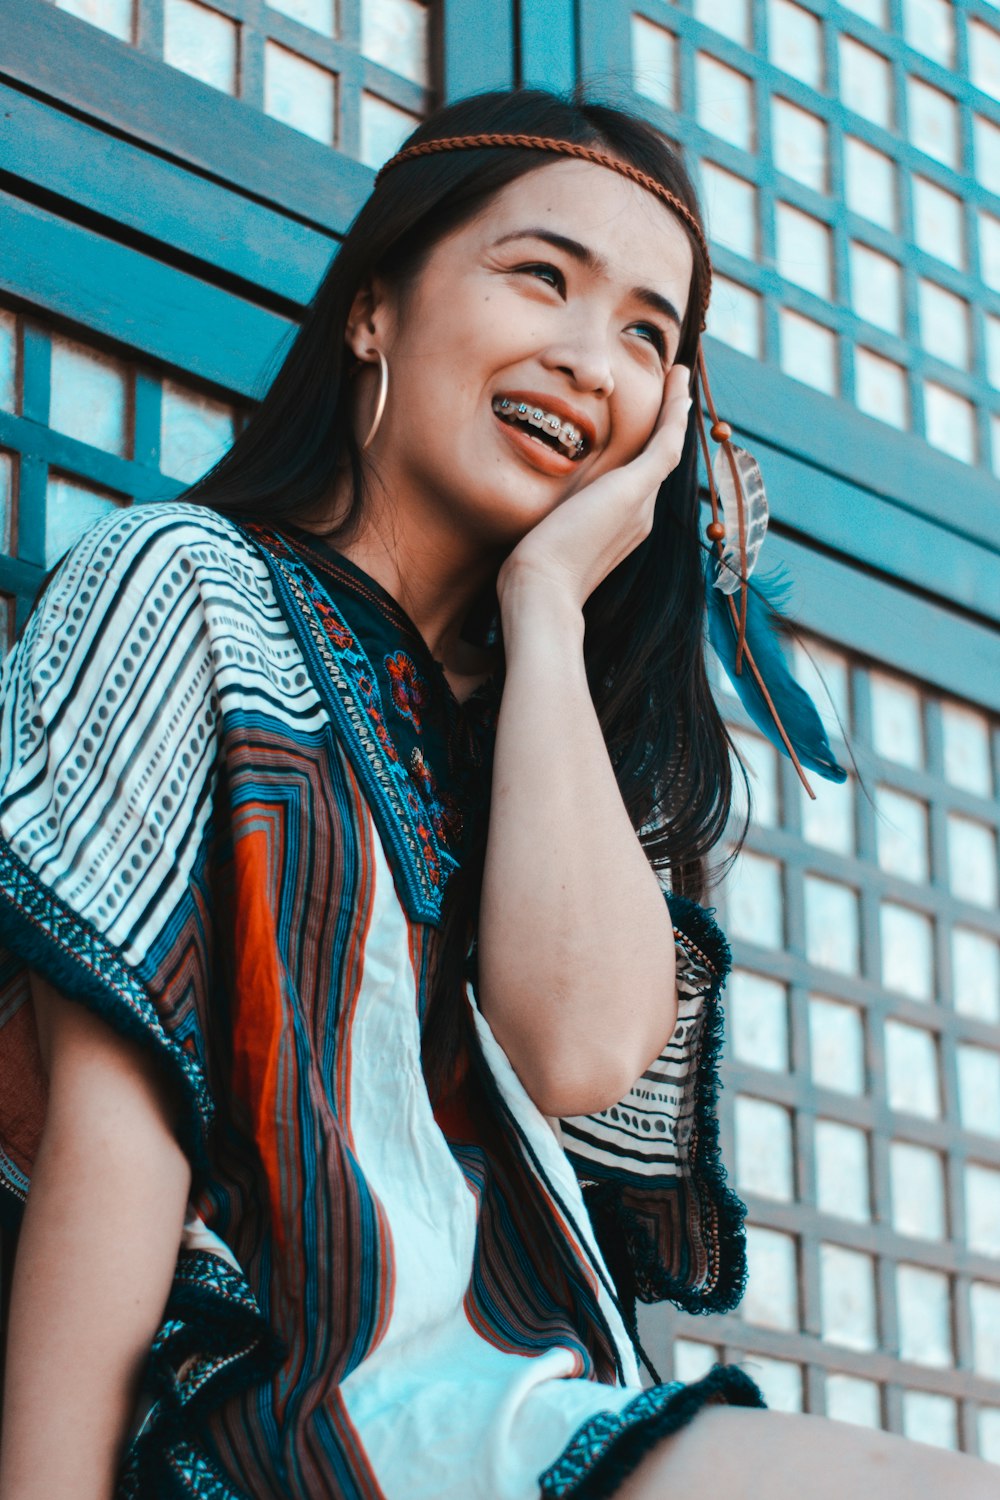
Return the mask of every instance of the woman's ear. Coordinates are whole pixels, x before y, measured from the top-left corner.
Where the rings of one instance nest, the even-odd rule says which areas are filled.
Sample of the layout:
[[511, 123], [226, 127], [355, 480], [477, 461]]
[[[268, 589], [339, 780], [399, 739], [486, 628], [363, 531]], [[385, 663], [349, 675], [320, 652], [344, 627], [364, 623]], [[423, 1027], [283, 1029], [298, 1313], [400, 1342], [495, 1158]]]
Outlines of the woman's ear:
[[377, 276], [363, 282], [355, 294], [345, 326], [345, 343], [355, 356], [362, 361], [371, 362], [376, 349], [384, 349], [390, 322], [389, 302], [386, 285]]

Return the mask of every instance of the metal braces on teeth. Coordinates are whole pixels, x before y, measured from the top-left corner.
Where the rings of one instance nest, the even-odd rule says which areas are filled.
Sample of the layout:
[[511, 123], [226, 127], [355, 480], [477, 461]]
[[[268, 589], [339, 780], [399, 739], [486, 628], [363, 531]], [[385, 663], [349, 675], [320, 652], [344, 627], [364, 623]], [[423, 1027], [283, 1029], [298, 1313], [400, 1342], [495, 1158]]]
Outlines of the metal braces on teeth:
[[[499, 409], [504, 412], [514, 411], [519, 418], [528, 418], [533, 419], [533, 425], [545, 425], [555, 437], [559, 437], [562, 430], [562, 424], [557, 417], [551, 414], [547, 415], [541, 408], [530, 408], [528, 404], [523, 402], [517, 404], [516, 408], [509, 398], [499, 398], [496, 404]], [[582, 437], [577, 440], [574, 450], [577, 456], [582, 455], [585, 445]]]

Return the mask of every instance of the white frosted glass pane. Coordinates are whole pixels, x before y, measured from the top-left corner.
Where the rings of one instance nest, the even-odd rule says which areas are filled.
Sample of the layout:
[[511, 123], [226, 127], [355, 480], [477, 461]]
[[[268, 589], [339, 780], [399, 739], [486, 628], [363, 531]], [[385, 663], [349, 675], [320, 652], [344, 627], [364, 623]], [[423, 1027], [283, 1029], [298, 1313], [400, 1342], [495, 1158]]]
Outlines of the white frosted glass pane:
[[264, 108], [268, 115], [326, 145], [332, 145], [335, 140], [336, 81], [333, 74], [272, 41], [265, 43]]
[[[755, 258], [757, 241], [756, 218], [756, 188], [744, 179], [707, 161], [702, 161], [703, 198], [710, 238], [717, 244], [732, 250], [748, 259]], [[713, 306], [716, 299], [718, 289], [713, 279]]]
[[396, 152], [419, 123], [418, 118], [373, 95], [364, 92], [361, 97], [361, 161], [373, 168], [378, 168]]
[[191, 485], [228, 450], [234, 438], [234, 415], [232, 407], [164, 379], [162, 392], [160, 466], [162, 472]]
[[1000, 1287], [986, 1283], [973, 1282], [970, 1288], [970, 1301], [973, 1329], [973, 1366], [977, 1372], [993, 1379], [1000, 1379]]
[[827, 394], [837, 394], [837, 365], [835, 336], [830, 330], [783, 307], [779, 314], [781, 366], [785, 373]]
[[816, 89], [821, 88], [823, 77], [822, 44], [822, 27], [817, 17], [810, 12], [785, 0], [770, 0], [768, 8], [768, 51], [771, 62], [800, 81]]
[[974, 463], [976, 447], [973, 410], [970, 402], [949, 389], [932, 382], [926, 382], [924, 386], [925, 430], [927, 442], [965, 463]]
[[857, 1350], [873, 1350], [876, 1346], [876, 1309], [872, 1259], [867, 1255], [830, 1244], [820, 1244], [820, 1275], [822, 1336], [824, 1340]]
[[987, 379], [994, 389], [1000, 389], [1000, 319], [987, 314], [984, 319], [985, 330], [986, 360]]
[[427, 84], [429, 80], [428, 49], [429, 7], [415, 0], [361, 0], [361, 51], [367, 57], [418, 84]]
[[819, 192], [825, 192], [827, 185], [827, 127], [822, 119], [780, 98], [774, 98], [772, 102], [772, 149], [776, 168]]
[[638, 93], [669, 109], [675, 108], [677, 101], [676, 72], [676, 39], [673, 34], [641, 17], [633, 14], [631, 20], [632, 66], [633, 86]]
[[762, 352], [760, 299], [757, 294], [742, 286], [716, 274], [713, 278], [712, 300], [708, 311], [707, 331], [730, 346], [753, 358], [759, 358]]
[[694, 12], [698, 20], [745, 46], [749, 46], [751, 41], [751, 24], [749, 0], [695, 0]]
[[747, 1229], [747, 1249], [749, 1272], [748, 1287], [740, 1308], [743, 1317], [747, 1322], [778, 1329], [793, 1330], [798, 1327], [798, 1288], [795, 1243], [792, 1237], [780, 1232], [751, 1225]]
[[898, 216], [895, 166], [892, 159], [867, 144], [851, 136], [845, 136], [844, 146], [846, 201], [852, 211], [889, 230], [895, 230]]
[[875, 790], [875, 820], [878, 861], [881, 868], [889, 873], [911, 881], [925, 882], [929, 875], [927, 809], [926, 803], [891, 788], [879, 785]]
[[965, 1171], [966, 1244], [971, 1251], [1000, 1259], [1000, 1171], [969, 1163]]
[[1000, 1409], [990, 1408], [980, 1408], [978, 1414], [978, 1437], [979, 1453], [981, 1457], [996, 1464], [1000, 1464]]
[[855, 401], [861, 411], [901, 430], [908, 426], [908, 396], [905, 370], [890, 360], [863, 348], [857, 348], [855, 352]]
[[931, 1032], [888, 1019], [885, 1026], [887, 1096], [891, 1109], [927, 1118], [938, 1118], [940, 1114], [940, 1092], [936, 1046]]
[[51, 384], [49, 424], [55, 430], [112, 453], [125, 456], [128, 448], [128, 371], [121, 362], [78, 343], [53, 335], [51, 350]]
[[804, 788], [800, 786], [802, 833], [808, 843], [842, 854], [854, 853], [854, 787], [852, 779], [839, 785], [819, 777], [812, 777], [812, 783], [816, 798], [810, 798]]
[[777, 981], [736, 968], [732, 974], [726, 988], [726, 1008], [728, 1032], [735, 1057], [752, 1066], [778, 1072], [787, 1071], [789, 1065], [787, 999], [785, 987]]
[[116, 507], [116, 502], [112, 497], [73, 480], [51, 475], [46, 486], [45, 519], [45, 567], [51, 567], [88, 528]]
[[1000, 478], [1000, 416], [991, 413], [990, 420], [991, 450], [991, 459], [993, 471], [996, 476]]
[[775, 1360], [755, 1353], [750, 1357], [741, 1362], [741, 1366], [759, 1386], [769, 1409], [797, 1414], [803, 1410], [802, 1368], [785, 1360]]
[[873, 744], [878, 754], [900, 764], [916, 769], [921, 768], [924, 760], [921, 698], [918, 690], [905, 681], [873, 670], [870, 675], [870, 685]]
[[56, 7], [98, 27], [123, 41], [131, 43], [133, 38], [133, 0], [56, 0]]
[[981, 116], [973, 116], [973, 136], [975, 171], [976, 178], [981, 184], [993, 193], [1000, 193], [1000, 127]]
[[[328, 36], [335, 36], [336, 20], [335, 0], [266, 0], [269, 7], [282, 13], [321, 34]], [[365, 0], [362, 10], [362, 26], [369, 7], [368, 0]]]
[[857, 893], [854, 889], [819, 877], [806, 876], [804, 881], [806, 942], [807, 956], [810, 963], [839, 973], [854, 974], [859, 971], [859, 939]]
[[963, 206], [960, 199], [924, 178], [917, 176], [913, 178], [913, 200], [914, 234], [917, 245], [929, 253], [955, 267], [962, 268], [965, 260], [964, 251]]
[[696, 60], [697, 116], [699, 123], [714, 134], [747, 151], [753, 149], [753, 95], [751, 82], [745, 75], [726, 66], [708, 54], [698, 52]]
[[835, 1121], [817, 1120], [815, 1127], [815, 1145], [817, 1205], [822, 1212], [858, 1222], [865, 1222], [871, 1218], [869, 1186], [868, 1147], [865, 1131]]
[[672, 1344], [674, 1378], [685, 1383], [692, 1383], [704, 1377], [718, 1361], [718, 1354], [714, 1347], [695, 1341], [677, 1338]]
[[994, 99], [1000, 100], [1000, 37], [995, 30], [971, 18], [968, 23], [968, 41], [970, 72], [973, 85]]
[[14, 314], [0, 307], [0, 409], [10, 412], [15, 412], [18, 406], [17, 395], [17, 322]]
[[850, 726], [850, 702], [848, 662], [845, 656], [818, 642], [796, 640], [793, 644], [794, 676], [812, 699], [829, 734], [836, 739], [844, 737], [840, 725]]
[[841, 100], [847, 108], [885, 128], [891, 128], [893, 119], [892, 82], [891, 68], [885, 57], [846, 35], [840, 35], [839, 40], [840, 88]]
[[763, 948], [779, 949], [783, 941], [783, 908], [781, 886], [781, 868], [778, 862], [755, 854], [744, 850], [724, 882], [728, 932], [735, 938], [743, 938]]
[[968, 1130], [995, 1138], [1000, 1136], [1000, 1054], [981, 1047], [958, 1045], [957, 1060], [960, 1116], [962, 1125]]
[[956, 815], [949, 815], [947, 822], [949, 879], [952, 892], [960, 898], [986, 908], [997, 906], [997, 845], [995, 832], [987, 825]]
[[920, 278], [918, 286], [921, 340], [928, 352], [958, 368], [969, 368], [969, 328], [968, 305], [965, 301], [932, 282]]
[[745, 1096], [738, 1096], [735, 1102], [736, 1158], [736, 1176], [740, 1190], [787, 1202], [794, 1198], [791, 1119], [787, 1110], [770, 1102]]
[[991, 767], [989, 722], [984, 715], [963, 705], [945, 702], [941, 706], [944, 752], [944, 774], [950, 784], [981, 796], [989, 797], [993, 791]]
[[[754, 826], [773, 827], [779, 823], [778, 804], [778, 779], [777, 750], [759, 735], [733, 729], [731, 733], [741, 760], [750, 778], [750, 790], [752, 819]], [[740, 823], [746, 812], [746, 791], [740, 769], [734, 765], [734, 807]]]
[[835, 1373], [828, 1373], [825, 1382], [825, 1403], [826, 1415], [833, 1419], [878, 1429], [881, 1425], [879, 1388], [876, 1383], [861, 1378]]
[[952, 1364], [951, 1314], [950, 1288], [947, 1276], [939, 1272], [908, 1265], [898, 1265], [896, 1272], [897, 1309], [901, 1357], [926, 1366], [941, 1368]]
[[841, 0], [841, 4], [848, 9], [870, 21], [875, 25], [885, 27], [888, 23], [886, 0]]
[[917, 149], [948, 166], [958, 169], [959, 163], [958, 107], [954, 99], [911, 75], [907, 80], [907, 99], [910, 140]]
[[943, 1240], [946, 1235], [946, 1222], [944, 1180], [941, 1158], [937, 1152], [906, 1142], [895, 1141], [890, 1144], [890, 1174], [893, 1227], [901, 1234], [925, 1240]]
[[238, 25], [225, 16], [191, 0], [165, 0], [163, 15], [164, 27], [163, 57], [166, 62], [205, 83], [228, 94], [236, 94]]
[[903, 0], [904, 37], [911, 47], [947, 67], [954, 66], [955, 36], [952, 0]]
[[7, 553], [11, 551], [14, 483], [14, 456], [10, 453], [0, 450], [0, 551]]
[[880, 927], [882, 962], [882, 982], [888, 988], [917, 1000], [931, 1000], [934, 994], [934, 975], [933, 926], [931, 920], [920, 912], [885, 901], [880, 907]]
[[980, 213], [979, 219], [980, 270], [983, 281], [993, 289], [1000, 290], [1000, 221], [988, 214]]
[[973, 930], [955, 927], [952, 934], [952, 992], [954, 1009], [960, 1014], [988, 1022], [1000, 1021], [1000, 946], [995, 939]]
[[775, 216], [776, 222], [777, 264], [781, 274], [791, 281], [823, 297], [829, 297], [831, 289], [831, 243], [829, 228], [820, 221], [785, 203], [777, 203]]
[[956, 1402], [951, 1398], [927, 1392], [904, 1391], [902, 1401], [903, 1432], [906, 1437], [946, 1449], [954, 1449], [958, 1447]]
[[809, 1024], [812, 1079], [815, 1085], [851, 1095], [864, 1094], [865, 1085], [864, 1029], [861, 1014], [855, 1007], [819, 997], [811, 997], [809, 1003]]
[[852, 304], [858, 315], [870, 323], [894, 333], [900, 333], [902, 329], [902, 271], [897, 262], [857, 242], [851, 242], [849, 252]]

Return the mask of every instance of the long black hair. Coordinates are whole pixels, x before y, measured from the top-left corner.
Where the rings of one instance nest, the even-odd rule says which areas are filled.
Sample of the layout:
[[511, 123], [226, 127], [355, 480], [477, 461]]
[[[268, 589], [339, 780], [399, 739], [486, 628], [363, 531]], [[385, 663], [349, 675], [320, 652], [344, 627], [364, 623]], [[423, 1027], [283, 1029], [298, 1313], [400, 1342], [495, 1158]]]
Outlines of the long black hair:
[[[650, 536], [600, 584], [586, 604], [585, 658], [590, 688], [625, 805], [650, 860], [679, 892], [697, 898], [705, 891], [707, 857], [726, 827], [732, 794], [731, 745], [708, 684], [704, 660], [704, 587], [694, 422], [690, 423], [679, 467], [661, 485]], [[228, 454], [190, 491], [190, 498], [225, 514], [280, 527], [286, 521], [322, 530], [329, 541], [350, 537], [363, 519], [367, 492], [365, 467], [353, 429], [349, 381], [353, 358], [345, 342], [345, 327], [356, 292], [373, 273], [401, 289], [414, 280], [435, 244], [478, 212], [493, 193], [556, 159], [536, 150], [493, 148], [436, 153], [407, 161], [384, 174], [347, 233], [269, 390]], [[616, 108], [533, 89], [484, 93], [448, 105], [419, 126], [406, 144], [444, 137], [490, 132], [548, 136], [605, 149], [652, 176], [700, 217], [696, 194], [681, 161], [652, 126]], [[460, 874], [449, 887], [432, 1013], [439, 1057], [453, 1052], [443, 999], [455, 990], [474, 918], [487, 830], [483, 819]], [[707, 265], [694, 242], [694, 268], [676, 361], [692, 365], [696, 352]], [[351, 474], [351, 504], [334, 529], [329, 512], [336, 479]]]

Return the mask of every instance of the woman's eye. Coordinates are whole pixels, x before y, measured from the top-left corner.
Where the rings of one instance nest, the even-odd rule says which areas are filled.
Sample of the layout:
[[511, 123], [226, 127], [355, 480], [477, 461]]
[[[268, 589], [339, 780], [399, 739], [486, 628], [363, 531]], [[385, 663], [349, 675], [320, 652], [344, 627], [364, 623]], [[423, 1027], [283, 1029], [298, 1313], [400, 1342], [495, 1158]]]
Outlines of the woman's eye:
[[545, 281], [556, 289], [561, 291], [565, 290], [565, 279], [561, 271], [553, 265], [546, 263], [533, 263], [518, 268], [523, 272]]
[[647, 323], [640, 323], [632, 326], [657, 350], [662, 359], [666, 353], [666, 338], [663, 330], [656, 325]]

